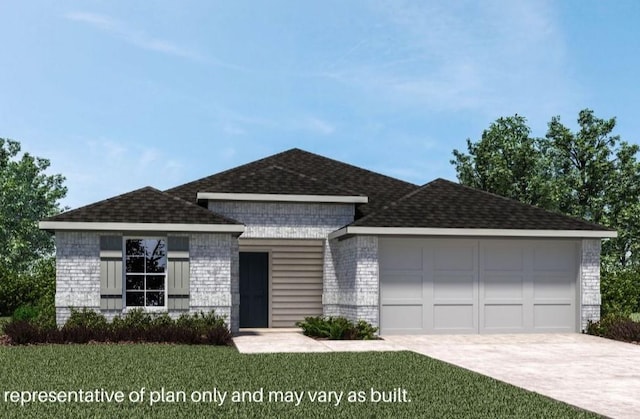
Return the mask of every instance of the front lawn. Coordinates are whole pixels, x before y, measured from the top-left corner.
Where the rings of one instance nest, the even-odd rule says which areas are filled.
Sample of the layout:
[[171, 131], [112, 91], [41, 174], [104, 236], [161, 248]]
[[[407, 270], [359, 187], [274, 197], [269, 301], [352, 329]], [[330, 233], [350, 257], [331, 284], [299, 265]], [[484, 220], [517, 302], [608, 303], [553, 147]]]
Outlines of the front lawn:
[[[243, 355], [228, 347], [167, 345], [51, 345], [20, 347], [0, 347], [0, 417], [123, 417], [146, 415], [156, 417], [289, 417], [509, 417], [598, 417], [564, 404], [412, 352], [389, 352]], [[131, 392], [135, 399], [144, 386], [144, 402], [85, 402], [73, 402], [30, 402], [21, 407], [17, 397], [56, 400], [73, 395], [28, 394], [23, 396], [9, 391], [101, 391], [108, 392], [121, 391], [126, 400]], [[327, 391], [345, 392], [338, 406], [334, 397], [330, 402], [310, 401], [308, 392]], [[263, 401], [231, 402], [232, 391], [250, 391], [257, 399], [262, 393]], [[224, 402], [192, 402], [189, 398], [218, 394], [213, 391], [228, 392]], [[285, 400], [296, 400], [293, 391], [303, 394], [302, 402], [268, 401], [269, 391], [280, 391]], [[374, 391], [385, 391], [395, 402], [371, 402], [372, 388], [374, 397], [380, 396]], [[150, 406], [150, 390], [158, 398], [163, 387], [166, 401]], [[187, 401], [171, 401], [171, 395], [181, 397], [176, 391], [183, 391]], [[348, 401], [349, 390], [367, 401]], [[403, 397], [411, 401], [401, 402]]]

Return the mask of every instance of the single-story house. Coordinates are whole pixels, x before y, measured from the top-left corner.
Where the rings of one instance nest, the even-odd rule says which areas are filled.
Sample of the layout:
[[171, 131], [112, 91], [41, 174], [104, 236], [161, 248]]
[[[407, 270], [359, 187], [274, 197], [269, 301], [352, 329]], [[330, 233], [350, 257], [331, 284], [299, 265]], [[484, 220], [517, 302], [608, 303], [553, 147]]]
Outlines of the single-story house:
[[589, 321], [600, 318], [600, 240], [616, 236], [615, 230], [555, 213], [441, 179], [419, 186], [298, 149], [293, 149], [164, 191], [146, 187], [42, 220], [39, 227], [55, 232], [57, 283], [55, 302], [58, 323], [63, 324], [73, 308], [89, 307], [111, 317], [135, 308], [177, 316], [185, 312], [214, 311], [227, 317], [232, 333], [242, 328], [290, 327], [306, 316], [327, 315], [367, 320], [386, 334], [552, 332], [580, 332]]

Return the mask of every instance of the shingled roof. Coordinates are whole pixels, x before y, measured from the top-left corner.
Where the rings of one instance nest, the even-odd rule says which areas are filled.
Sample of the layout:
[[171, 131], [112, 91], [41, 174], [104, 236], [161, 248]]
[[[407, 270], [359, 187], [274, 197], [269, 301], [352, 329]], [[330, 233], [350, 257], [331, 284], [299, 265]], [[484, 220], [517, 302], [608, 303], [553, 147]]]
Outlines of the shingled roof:
[[613, 231], [605, 227], [522, 203], [517, 201], [441, 179], [436, 179], [401, 198], [388, 204], [381, 210], [355, 221], [349, 226], [370, 227], [435, 228], [494, 229], [553, 230]]
[[346, 196], [361, 196], [356, 192], [347, 190], [335, 185], [324, 182], [312, 177], [278, 166], [273, 165], [243, 174], [199, 192], [235, 193], [260, 194], [280, 194], [303, 195]]
[[[228, 182], [234, 182], [242, 176], [246, 177], [262, 169], [276, 166], [282, 170], [272, 172], [270, 190], [276, 191], [283, 185], [287, 185], [291, 180], [290, 172], [294, 172], [313, 180], [313, 190], [317, 193], [321, 192], [325, 195], [335, 194], [336, 188], [356, 195], [367, 196], [369, 200], [368, 204], [360, 205], [358, 209], [359, 215], [369, 214], [382, 207], [389, 202], [396, 200], [416, 189], [416, 185], [312, 153], [295, 148], [241, 166], [170, 189], [166, 192], [191, 202], [195, 202], [198, 192], [220, 192], [229, 186]], [[331, 184], [332, 189], [322, 189]]]
[[241, 224], [234, 220], [214, 213], [193, 203], [186, 201], [151, 187], [143, 187], [143, 188], [53, 216], [42, 221], [47, 222], [72, 222], [95, 223], [138, 223], [161, 224], [217, 224], [228, 225]]

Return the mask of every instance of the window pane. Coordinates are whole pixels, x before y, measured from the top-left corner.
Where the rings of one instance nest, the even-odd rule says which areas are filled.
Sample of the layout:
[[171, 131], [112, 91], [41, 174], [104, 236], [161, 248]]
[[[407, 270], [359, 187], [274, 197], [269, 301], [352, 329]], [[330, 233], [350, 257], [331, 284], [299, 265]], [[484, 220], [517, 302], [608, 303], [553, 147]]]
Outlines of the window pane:
[[164, 240], [145, 240], [146, 252], [146, 266], [147, 272], [154, 273], [158, 273], [165, 272], [166, 268], [166, 248]]
[[144, 306], [144, 292], [129, 292], [129, 290], [126, 294], [126, 306]]
[[149, 306], [164, 306], [164, 292], [147, 292], [146, 297], [146, 305]]
[[144, 276], [128, 275], [127, 274], [126, 281], [126, 290], [144, 290]]
[[142, 257], [127, 257], [126, 260], [126, 272], [144, 273], [144, 263], [145, 259]]
[[148, 273], [164, 273], [166, 269], [166, 256], [162, 256], [154, 255], [155, 256], [150, 256], [146, 258], [146, 268]]
[[165, 277], [164, 275], [160, 276], [156, 275], [148, 275], [147, 278], [146, 276], [147, 280], [146, 287], [147, 285], [147, 290], [164, 290], [164, 283]]
[[144, 240], [140, 239], [126, 239], [126, 255], [131, 256], [131, 255], [144, 256], [145, 250]]

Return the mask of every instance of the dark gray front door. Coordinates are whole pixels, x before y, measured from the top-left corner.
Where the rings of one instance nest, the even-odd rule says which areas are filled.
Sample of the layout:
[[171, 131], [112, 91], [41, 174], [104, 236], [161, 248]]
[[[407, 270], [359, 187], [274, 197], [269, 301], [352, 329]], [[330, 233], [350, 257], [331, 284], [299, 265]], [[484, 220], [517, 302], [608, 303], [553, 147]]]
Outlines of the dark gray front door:
[[268, 280], [269, 260], [268, 253], [262, 252], [241, 252], [239, 269], [240, 283], [240, 328], [257, 327], [268, 327]]

